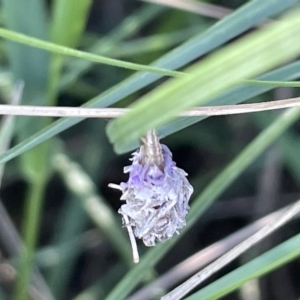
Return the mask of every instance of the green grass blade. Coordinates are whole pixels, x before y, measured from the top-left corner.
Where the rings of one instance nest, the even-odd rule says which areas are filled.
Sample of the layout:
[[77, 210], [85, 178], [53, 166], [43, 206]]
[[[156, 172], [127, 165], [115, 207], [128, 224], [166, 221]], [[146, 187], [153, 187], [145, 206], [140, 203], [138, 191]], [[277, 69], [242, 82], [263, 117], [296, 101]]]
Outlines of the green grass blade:
[[[70, 195], [66, 198], [66, 202], [63, 206], [59, 215], [58, 221], [56, 224], [54, 237], [51, 243], [53, 245], [59, 245], [57, 248], [56, 254], [61, 261], [47, 272], [47, 281], [49, 286], [56, 299], [63, 299], [66, 287], [74, 270], [75, 264], [79, 254], [80, 246], [72, 243], [87, 227], [88, 223], [88, 219], [87, 215], [83, 209], [81, 204], [78, 198]], [[68, 243], [73, 244], [72, 248], [68, 249], [73, 255], [65, 255], [65, 247], [58, 247]]]
[[[284, 159], [285, 164], [289, 171], [291, 175], [299, 185], [300, 181], [300, 162], [298, 158], [298, 150], [300, 147], [300, 142], [296, 133], [294, 132], [288, 132], [279, 139], [280, 147], [282, 155]], [[266, 114], [263, 116], [258, 115], [253, 116], [257, 126], [260, 129], [265, 128], [267, 123], [274, 118], [274, 114]]]
[[[23, 104], [32, 105], [43, 105], [47, 102], [45, 91], [47, 84], [49, 54], [38, 49], [29, 47], [25, 45], [17, 44], [7, 41], [9, 59], [14, 80], [24, 80], [24, 87], [22, 101]], [[36, 0], [32, 0], [25, 3], [18, 0], [4, 0], [3, 5], [3, 10], [5, 17], [5, 25], [12, 30], [25, 34], [31, 35], [37, 38], [46, 39], [48, 34], [46, 11], [43, 2]], [[43, 145], [39, 150], [33, 151], [21, 157], [21, 162], [22, 170], [26, 177], [31, 177], [38, 173], [42, 173], [41, 168], [43, 157]], [[18, 118], [16, 124], [16, 131], [20, 140], [26, 139], [34, 132], [36, 132], [46, 125], [45, 119], [34, 120], [31, 118]], [[28, 22], [23, 23], [23, 16], [34, 14], [37, 18], [30, 18]]]
[[[119, 42], [125, 39], [138, 32], [138, 30], [151, 21], [165, 11], [167, 9], [165, 7], [157, 5], [146, 5], [139, 10], [123, 20], [119, 26], [118, 26], [110, 33], [106, 36], [102, 38], [90, 47], [87, 52], [105, 55], [109, 55], [111, 51], [118, 47]], [[85, 60], [71, 59], [68, 65], [69, 66], [67, 74], [64, 75], [61, 80], [60, 87], [62, 89], [69, 85], [73, 83], [93, 65], [93, 62]]]
[[141, 38], [131, 41], [127, 42], [119, 43], [109, 52], [111, 57], [130, 57], [144, 55], [150, 52], [159, 51], [167, 49], [175, 45], [183, 42], [195, 35], [197, 33], [202, 32], [207, 29], [210, 25], [206, 23], [202, 24], [200, 23], [199, 25], [183, 29], [168, 33], [157, 34], [149, 37]]
[[[262, 2], [259, 0], [252, 0], [247, 3], [217, 23], [204, 33], [199, 35], [172, 51], [153, 63], [154, 66], [163, 68], [176, 69], [183, 66], [196, 58], [201, 56], [216, 48], [236, 36], [247, 30], [256, 24], [264, 20], [270, 16], [274, 15], [292, 5], [297, 1], [293, 0], [282, 1], [278, 0], [270, 0]], [[130, 78], [129, 80], [124, 81], [124, 86], [119, 87], [126, 90], [126, 94], [124, 97], [153, 82], [161, 77], [153, 74], [142, 74], [138, 73]], [[72, 78], [71, 79], [63, 78], [61, 87], [63, 87], [76, 79], [81, 73]], [[107, 50], [99, 45], [99, 48], [95, 47], [96, 48], [90, 52]], [[71, 73], [65, 76], [69, 76], [72, 77]], [[76, 69], [71, 71], [76, 73]], [[131, 24], [130, 20], [127, 24]], [[85, 71], [83, 67], [82, 72]], [[111, 49], [109, 46], [108, 51]]]
[[69, 160], [68, 156], [61, 154], [57, 154], [54, 159], [55, 168], [63, 178], [65, 183], [70, 191], [78, 197], [82, 204], [82, 206], [88, 215], [106, 236], [115, 248], [118, 253], [129, 266], [132, 265], [132, 255], [129, 240], [125, 237], [125, 233], [122, 229], [122, 225], [116, 217], [113, 211], [102, 198], [96, 192], [96, 188], [94, 184], [87, 174], [80, 168], [80, 166]]
[[[33, 147], [46, 140], [53, 137], [58, 134], [83, 120], [83, 118], [75, 118], [67, 119], [65, 118], [55, 122], [31, 137], [0, 156], [0, 163], [8, 161], [27, 151]], [[215, 105], [236, 104], [263, 93], [270, 90], [272, 87], [254, 86], [247, 86], [243, 85], [243, 86], [235, 88], [216, 98], [211, 102]], [[298, 78], [300, 75], [300, 61], [296, 62], [266, 74], [260, 77], [262, 80], [281, 79], [281, 80]], [[204, 119], [203, 117], [196, 117], [194, 118], [179, 118], [175, 121], [168, 124], [159, 129], [158, 133], [161, 138]], [[88, 102], [85, 106], [90, 107], [99, 107], [98, 103], [102, 101], [102, 106], [104, 107], [114, 103], [113, 98], [101, 98], [99, 102], [98, 97]], [[134, 143], [131, 148], [137, 147], [139, 143]], [[113, 94], [113, 96], [118, 97], [121, 95], [119, 94]]]
[[[48, 30], [46, 20], [46, 16], [44, 4], [42, 1], [38, 1], [32, 0], [25, 2], [17, 0], [3, 0], [3, 9], [5, 26], [13, 31], [19, 32], [25, 34], [41, 39], [46, 39]], [[20, 80], [21, 79], [25, 80], [25, 88], [24, 93], [26, 93], [26, 88], [29, 84], [30, 87], [41, 85], [41, 89], [45, 88], [47, 79], [48, 69], [47, 62], [49, 59], [49, 54], [38, 49], [34, 49], [24, 45], [7, 42], [8, 54], [10, 61], [11, 70], [14, 73], [15, 79]], [[36, 18], [30, 18], [28, 22], [23, 22], [23, 17], [26, 15], [34, 14]], [[22, 102], [25, 104], [29, 104], [30, 99], [23, 98]]]
[[68, 47], [62, 46], [49, 42], [12, 31], [6, 29], [0, 28], [0, 36], [11, 41], [23, 44], [31, 47], [40, 49], [48, 51], [53, 53], [85, 59], [95, 62], [128, 69], [140, 71], [145, 71], [160, 74], [165, 76], [169, 76], [180, 77], [185, 75], [184, 73], [160, 68], [158, 67], [149, 66], [127, 62], [125, 61], [114, 59], [74, 49]]
[[229, 185], [272, 143], [290, 126], [300, 118], [300, 109], [298, 108], [288, 110], [277, 118], [272, 124], [258, 135], [232, 162], [213, 180], [193, 202], [187, 218], [187, 226], [181, 230], [180, 235], [165, 243], [157, 245], [156, 247], [150, 250], [141, 258], [140, 263], [136, 266], [127, 274], [105, 300], [120, 300], [125, 298], [135, 286], [139, 284], [140, 281], [150, 268], [163, 258], [163, 257], [171, 248], [190, 228], [199, 218], [204, 212]]
[[[24, 221], [22, 229], [24, 237], [24, 242], [25, 246], [20, 255], [20, 263], [18, 277], [14, 291], [16, 300], [22, 300], [26, 297], [27, 289], [31, 279], [32, 267], [34, 251], [37, 238], [45, 183], [48, 175], [47, 162], [47, 144], [44, 144], [21, 156], [21, 169], [29, 183], [29, 189], [26, 200]], [[47, 103], [46, 90], [48, 76], [49, 58], [49, 53], [38, 49], [14, 43], [7, 42], [8, 54], [12, 72], [15, 80], [24, 80], [25, 87], [23, 92], [22, 103], [43, 105]], [[48, 27], [45, 2], [37, 0], [24, 1], [14, 0], [4, 0], [3, 11], [5, 18], [4, 26], [22, 34], [27, 34], [42, 39], [48, 39]], [[46, 119], [18, 118], [16, 124], [16, 131], [20, 140], [24, 140], [45, 126], [47, 121]]]
[[[270, 85], [248, 85], [243, 84], [228, 91], [217, 97], [213, 98], [210, 102], [211, 105], [231, 105], [240, 103], [245, 101], [251, 98], [271, 90], [274, 87]], [[287, 80], [291, 80], [296, 79], [300, 77], [300, 60], [265, 74], [257, 78], [257, 81]], [[158, 136], [161, 138], [169, 135], [180, 130], [198, 122], [205, 119], [207, 117], [182, 117], [175, 120], [165, 125], [158, 129]], [[131, 148], [135, 148], [138, 144], [134, 143]]]
[[268, 86], [275, 87], [300, 87], [300, 82], [298, 81], [275, 81], [257, 80], [245, 80], [244, 83], [252, 85]]
[[168, 9], [163, 6], [148, 4], [143, 6], [131, 15], [127, 17], [115, 28], [106, 36], [98, 41], [93, 47], [93, 52], [97, 53], [99, 52], [106, 51], [107, 53], [119, 42], [137, 33], [139, 30], [150, 22], [157, 18]]
[[[180, 67], [198, 57], [219, 46], [233, 37], [248, 29], [255, 24], [277, 13], [296, 2], [291, 0], [283, 1], [279, 0], [267, 1], [253, 0], [248, 3], [230, 15], [219, 22], [204, 33], [172, 51], [157, 61], [154, 65], [169, 68], [175, 68]], [[137, 73], [99, 96], [86, 103], [85, 107], [105, 107], [113, 104], [136, 91], [152, 83], [161, 77], [157, 74], [143, 73]], [[49, 126], [20, 143], [8, 151], [4, 154], [0, 156], [0, 163], [5, 162], [27, 151], [35, 146], [78, 123], [84, 118], [76, 118], [74, 119], [62, 119]]]
[[[36, 251], [35, 256], [35, 263], [37, 267], [42, 268], [46, 271], [70, 259], [74, 259], [84, 252], [84, 245], [83, 241], [85, 237], [84, 233], [83, 235], [80, 235], [73, 239], [60, 244], [46, 246], [41, 248]], [[53, 259], [49, 259], [50, 256]], [[12, 262], [16, 262], [13, 259]]]
[[[296, 1], [292, 0], [284, 2], [279, 0], [270, 0], [262, 2], [258, 0], [252, 0], [222, 19], [209, 29], [207, 31], [196, 36], [181, 46], [177, 48], [154, 63], [155, 66], [163, 67], [171, 69], [175, 69], [183, 66], [196, 58], [204, 55], [242, 33], [269, 17], [274, 15], [294, 4]], [[150, 80], [147, 76], [144, 80]]]
[[274, 270], [300, 256], [300, 233], [285, 242], [277, 246], [244, 265], [240, 267], [205, 287], [198, 292], [187, 298], [187, 300], [210, 299], [217, 299], [237, 289], [249, 280], [260, 277]]
[[[87, 20], [89, 9], [91, 4], [91, 0], [55, 0], [54, 5], [51, 28], [51, 36], [50, 38], [53, 43], [69, 47], [75, 47], [84, 30]], [[63, 61], [65, 57], [59, 54], [52, 54], [50, 65], [48, 84], [48, 105], [55, 103], [55, 100]]]
[[298, 157], [298, 151], [300, 146], [300, 142], [297, 135], [291, 133], [287, 135], [280, 139], [280, 144], [282, 149], [284, 149], [283, 151], [285, 163], [291, 174], [295, 179], [297, 182], [299, 186], [300, 182], [300, 163]]
[[276, 66], [296, 57], [300, 52], [300, 44], [297, 42], [298, 38], [298, 27], [300, 27], [300, 10], [298, 9], [284, 17], [280, 22], [259, 30], [226, 47], [204, 60], [196, 64], [187, 70], [191, 75], [180, 78], [176, 80], [171, 80], [143, 98], [137, 104], [133, 106], [131, 111], [123, 116], [111, 122], [107, 128], [107, 132], [116, 152], [120, 153], [128, 151], [128, 144], [136, 140], [148, 130], [162, 125], [173, 119], [183, 110], [196, 105], [202, 105], [210, 101], [212, 97], [216, 96], [241, 82], [242, 79], [250, 78], [258, 75]]
[[26, 247], [22, 252], [20, 256], [20, 263], [18, 280], [14, 291], [16, 300], [24, 300], [26, 297], [28, 286], [30, 282], [35, 248], [38, 232], [39, 225], [41, 216], [41, 210], [43, 201], [43, 196], [46, 183], [45, 178], [41, 175], [40, 181], [34, 181], [29, 187], [27, 194], [25, 212], [25, 218], [23, 222], [24, 226], [24, 243]]
[[[13, 116], [6, 116], [1, 120], [0, 129], [0, 153], [4, 153], [9, 147], [11, 141], [14, 133], [15, 119]], [[8, 104], [15, 105], [20, 105], [20, 103], [24, 86], [23, 87], [23, 82], [20, 82], [14, 86], [11, 92], [11, 95], [5, 97]], [[4, 172], [4, 165], [3, 163], [0, 167], [0, 186], [1, 186], [3, 174]]]
[[69, 47], [75, 47], [84, 29], [86, 24], [89, 11], [91, 4], [91, 0], [55, 0], [54, 3], [51, 31], [51, 41], [56, 44], [63, 45]]

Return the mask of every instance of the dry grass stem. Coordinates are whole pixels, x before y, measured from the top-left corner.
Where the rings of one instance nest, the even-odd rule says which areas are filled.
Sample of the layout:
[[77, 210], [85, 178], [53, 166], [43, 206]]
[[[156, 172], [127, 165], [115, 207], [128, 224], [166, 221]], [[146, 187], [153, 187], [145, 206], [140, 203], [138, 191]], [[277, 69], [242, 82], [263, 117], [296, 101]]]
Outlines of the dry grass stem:
[[[38, 116], [51, 117], [73, 117], [96, 118], [116, 118], [128, 112], [130, 110], [126, 108], [96, 108], [74, 107], [60, 107], [38, 106], [10, 105], [0, 105], [0, 115]], [[202, 116], [207, 116], [230, 115], [265, 111], [272, 110], [283, 109], [293, 107], [300, 107], [300, 97], [288, 99], [264, 102], [259, 103], [247, 104], [216, 106], [212, 106], [196, 107], [179, 114], [179, 116], [191, 117]]]
[[289, 221], [296, 215], [300, 212], [300, 199], [296, 203], [282, 213], [277, 219], [265, 226], [256, 233], [229, 251], [214, 262], [193, 276], [185, 282], [161, 298], [161, 300], [177, 300], [182, 299], [185, 295], [212, 275], [232, 261], [247, 250], [254, 245], [265, 238], [272, 233]]
[[191, 0], [143, 0], [141, 1], [147, 2], [154, 3], [175, 8], [176, 8], [194, 13], [218, 19], [220, 19], [232, 12], [230, 9], [220, 6], [195, 1]]
[[128, 300], [146, 300], [154, 298], [161, 292], [170, 288], [207, 265], [212, 261], [216, 259], [252, 235], [266, 225], [277, 220], [280, 215], [290, 206], [289, 206], [267, 215], [247, 226], [219, 241], [198, 252], [177, 265], [173, 268], [161, 276], [152, 283], [139, 290], [135, 294], [128, 298]]

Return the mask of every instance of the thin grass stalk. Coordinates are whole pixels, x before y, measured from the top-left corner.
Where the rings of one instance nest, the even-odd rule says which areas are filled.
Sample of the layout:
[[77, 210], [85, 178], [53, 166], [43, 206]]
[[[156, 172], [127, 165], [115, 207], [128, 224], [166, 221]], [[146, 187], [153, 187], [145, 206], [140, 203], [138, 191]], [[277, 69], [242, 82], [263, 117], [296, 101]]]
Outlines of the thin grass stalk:
[[207, 286], [201, 289], [201, 290], [186, 298], [186, 300], [211, 299], [218, 299], [241, 287], [244, 284], [254, 279], [262, 276], [292, 261], [300, 256], [300, 234], [296, 234], [291, 238], [249, 262], [226, 275], [216, 280]]
[[218, 19], [222, 18], [226, 16], [232, 12], [232, 10], [222, 6], [214, 5], [209, 3], [205, 3], [199, 2], [192, 0], [141, 0], [141, 1], [172, 7], [170, 8], [175, 8], [202, 15]]
[[59, 45], [39, 39], [15, 32], [15, 31], [0, 28], [0, 36], [11, 41], [15, 42], [54, 53], [69, 56], [85, 59], [98, 63], [105, 64], [117, 67], [138, 71], [144, 71], [161, 75], [175, 77], [180, 77], [188, 75], [182, 72], [168, 70], [162, 68], [145, 65], [138, 64], [120, 60], [110, 58], [99, 55], [94, 54]]
[[25, 202], [26, 207], [25, 212], [25, 218], [23, 223], [24, 233], [23, 232], [25, 247], [20, 255], [20, 262], [19, 269], [18, 278], [15, 289], [14, 300], [22, 300], [27, 299], [28, 287], [30, 283], [32, 271], [34, 254], [35, 250], [36, 243], [39, 230], [38, 231], [40, 220], [43, 200], [44, 196], [44, 192], [46, 184], [46, 180], [42, 175], [40, 179], [29, 184], [28, 194], [27, 194]]
[[[127, 108], [101, 108], [69, 107], [26, 106], [24, 105], [20, 106], [16, 105], [0, 105], [0, 115], [12, 115], [46, 117], [74, 117], [97, 118], [116, 118], [129, 112], [131, 110]], [[248, 104], [229, 105], [217, 106], [210, 106], [196, 107], [180, 113], [179, 116], [191, 117], [202, 116], [210, 116], [231, 115], [258, 112], [296, 107], [300, 106], [300, 97], [294, 98], [280, 100]]]
[[193, 276], [185, 282], [177, 287], [173, 290], [161, 298], [161, 300], [178, 300], [182, 299], [185, 295], [212, 275], [219, 270], [243, 253], [251, 247], [259, 242], [281, 227], [289, 221], [296, 215], [300, 212], [300, 200], [299, 200], [289, 208], [283, 212], [281, 214], [277, 219], [263, 227], [257, 232], [229, 251], [221, 257], [211, 264]]

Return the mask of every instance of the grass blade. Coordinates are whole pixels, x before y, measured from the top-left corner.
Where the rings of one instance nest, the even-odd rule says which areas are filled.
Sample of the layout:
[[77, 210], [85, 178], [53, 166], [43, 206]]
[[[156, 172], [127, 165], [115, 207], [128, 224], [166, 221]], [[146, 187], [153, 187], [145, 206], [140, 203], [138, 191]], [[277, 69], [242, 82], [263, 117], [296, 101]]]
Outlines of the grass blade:
[[[125, 39], [134, 34], [145, 25], [149, 22], [158, 17], [162, 13], [167, 9], [160, 6], [154, 5], [147, 5], [140, 9], [135, 13], [124, 19], [120, 25], [116, 27], [113, 31], [106, 36], [102, 38], [93, 45], [86, 51], [97, 54], [107, 55], [118, 46], [119, 42]], [[68, 73], [61, 77], [60, 88], [62, 89], [68, 86], [73, 83], [83, 74], [89, 70], [89, 68], [93, 66], [93, 62], [85, 60], [71, 59], [68, 65]]]
[[22, 34], [9, 30], [0, 27], [0, 36], [14, 42], [20, 43], [31, 47], [40, 49], [48, 51], [53, 53], [85, 59], [95, 62], [128, 69], [140, 71], [145, 71], [149, 72], [156, 73], [166, 76], [171, 76], [178, 77], [186, 75], [181, 72], [173, 71], [156, 67], [149, 66], [137, 64], [110, 58], [86, 52], [62, 46], [49, 42]]
[[287, 241], [277, 246], [244, 265], [240, 267], [205, 287], [198, 292], [187, 298], [188, 300], [207, 299], [217, 299], [237, 289], [249, 280], [260, 277], [293, 260], [300, 256], [300, 233]]
[[247, 80], [243, 81], [247, 84], [254, 85], [266, 86], [277, 87], [300, 87], [300, 82], [298, 81], [275, 81], [257, 80]]
[[[192, 39], [155, 62], [155, 65], [159, 67], [172, 68], [180, 67], [198, 57], [219, 46], [230, 39], [248, 29], [255, 24], [277, 13], [295, 3], [293, 0], [283, 1], [279, 0], [267, 1], [253, 0], [219, 22], [203, 34]], [[103, 94], [93, 99], [86, 103], [85, 107], [105, 107], [113, 104], [136, 91], [152, 83], [162, 76], [148, 73], [137, 73], [128, 79], [110, 89]], [[0, 156], [0, 163], [6, 162], [30, 149], [85, 119], [83, 118], [77, 118], [75, 119], [65, 119], [57, 121], [15, 146], [4, 154]]]
[[[29, 189], [25, 203], [25, 216], [22, 230], [23, 232], [25, 247], [20, 255], [20, 261], [18, 279], [14, 291], [15, 300], [23, 300], [26, 296], [32, 273], [32, 267], [34, 251], [37, 238], [45, 184], [48, 176], [47, 159], [47, 144], [44, 144], [21, 156], [21, 170], [29, 184]], [[38, 104], [43, 105], [47, 103], [46, 90], [48, 76], [49, 58], [49, 54], [38, 49], [14, 43], [8, 42], [7, 44], [10, 63], [12, 72], [15, 79], [24, 80], [25, 87], [23, 92], [22, 103], [27, 104]], [[27, 1], [11, 0], [5, 0], [3, 3], [3, 12], [5, 16], [5, 25], [12, 30], [38, 38], [47, 39], [48, 35], [46, 8], [44, 1], [34, 0]], [[20, 140], [24, 140], [37, 131], [44, 127], [47, 123], [47, 119], [34, 120], [30, 118], [18, 118], [16, 124], [16, 131]], [[35, 15], [34, 19], [29, 17], [27, 22], [24, 22], [24, 16], [30, 16]]]
[[194, 275], [186, 281], [161, 298], [161, 300], [167, 300], [182, 299], [186, 294], [192, 290], [198, 285], [218, 271], [227, 265], [246, 251], [253, 246], [267, 237], [272, 233], [273, 233], [292, 219], [300, 212], [300, 199], [290, 207], [281, 213], [279, 217], [266, 225], [254, 234], [233, 248], [228, 251], [222, 256], [206, 267]]
[[286, 208], [290, 207], [290, 205], [265, 216], [246, 226], [218, 241], [200, 250], [175, 266], [163, 274], [151, 283], [134, 293], [132, 296], [128, 297], [128, 300], [145, 300], [154, 299], [155, 297], [162, 296], [162, 292], [175, 286], [194, 274], [225, 253], [252, 235], [264, 226], [278, 218]]
[[[85, 27], [91, 2], [91, 0], [56, 0], [54, 3], [51, 31], [51, 40], [53, 43], [69, 47], [75, 47]], [[50, 65], [48, 84], [48, 104], [53, 104], [55, 101], [63, 61], [65, 57], [59, 54], [52, 54]]]
[[207, 29], [209, 25], [200, 23], [196, 28], [195, 26], [168, 33], [164, 33], [142, 38], [128, 42], [119, 43], [115, 48], [110, 51], [110, 56], [115, 57], [128, 57], [144, 55], [146, 53], [157, 51], [159, 51], [170, 48], [175, 45], [181, 43], [185, 41], [196, 34]]
[[[274, 86], [267, 86], [263, 85], [259, 86], [255, 86], [247, 85], [243, 84], [228, 91], [217, 97], [214, 98], [209, 102], [213, 105], [228, 105], [237, 104], [245, 101], [249, 99], [271, 90]], [[265, 74], [256, 79], [260, 81], [283, 80], [292, 80], [300, 77], [300, 60]], [[165, 125], [158, 129], [158, 135], [160, 138], [164, 137], [189, 126], [198, 122], [206, 118], [207, 117], [202, 117], [188, 118], [179, 118]]]
[[70, 161], [66, 155], [61, 154], [57, 154], [54, 159], [55, 168], [62, 176], [69, 190], [73, 192], [78, 197], [82, 203], [82, 205], [90, 218], [95, 222], [110, 241], [115, 247], [119, 254], [128, 265], [132, 265], [132, 258], [130, 245], [122, 230], [121, 225], [116, 218], [112, 210], [96, 192], [96, 188], [89, 177], [80, 167], [80, 166]]
[[52, 42], [60, 45], [64, 45], [68, 47], [73, 47], [77, 44], [78, 40], [81, 36], [86, 24], [89, 11], [91, 4], [91, 0], [54, 0], [54, 6], [52, 19], [51, 34], [51, 40]]
[[[87, 228], [88, 222], [88, 218], [79, 200], [75, 196], [68, 195], [65, 203], [60, 212], [54, 236], [51, 243], [53, 245], [52, 249], [57, 248], [56, 255], [60, 261], [60, 262], [51, 268], [47, 273], [47, 281], [50, 288], [56, 299], [63, 299], [65, 294], [65, 290], [75, 268], [76, 260], [78, 257], [81, 246], [79, 242], [74, 242], [83, 231]], [[62, 247], [68, 243], [72, 245], [72, 247]], [[69, 248], [66, 252], [65, 248]]]
[[297, 43], [298, 33], [297, 29], [300, 25], [300, 11], [299, 9], [285, 16], [280, 22], [259, 30], [226, 47], [204, 60], [196, 64], [187, 70], [191, 75], [170, 81], [158, 88], [141, 99], [137, 104], [133, 106], [131, 111], [125, 115], [111, 122], [107, 128], [107, 132], [116, 152], [121, 153], [128, 151], [128, 143], [134, 141], [144, 134], [148, 130], [162, 125], [173, 119], [180, 112], [194, 105], [202, 105], [210, 101], [212, 97], [216, 96], [241, 82], [242, 79], [250, 78], [258, 75], [288, 60], [296, 57], [300, 52], [300, 45]]

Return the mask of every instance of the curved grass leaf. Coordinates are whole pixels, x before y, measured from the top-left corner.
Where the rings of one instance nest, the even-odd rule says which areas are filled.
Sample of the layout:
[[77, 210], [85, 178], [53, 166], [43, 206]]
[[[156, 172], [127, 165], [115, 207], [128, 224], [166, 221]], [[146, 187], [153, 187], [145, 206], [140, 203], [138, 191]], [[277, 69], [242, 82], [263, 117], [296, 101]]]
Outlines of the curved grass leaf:
[[98, 55], [62, 46], [35, 38], [9, 30], [0, 27], [0, 36], [14, 42], [20, 43], [29, 46], [36, 48], [45, 50], [53, 53], [75, 57], [89, 60], [95, 62], [128, 69], [140, 71], [144, 71], [156, 73], [166, 76], [180, 77], [185, 75], [184, 73], [160, 68], [158, 67], [148, 66], [127, 62]]
[[107, 132], [116, 152], [121, 153], [128, 151], [128, 144], [145, 134], [147, 130], [160, 126], [175, 118], [180, 112], [192, 106], [207, 104], [213, 97], [218, 95], [241, 82], [241, 80], [258, 75], [276, 66], [296, 57], [300, 52], [300, 45], [298, 42], [298, 29], [300, 26], [300, 9], [298, 9], [285, 16], [282, 20], [267, 27], [259, 30], [220, 50], [206, 59], [197, 63], [186, 71], [191, 74], [184, 77], [169, 81], [153, 92], [143, 97], [138, 103], [133, 105], [131, 110], [123, 116], [111, 122], [107, 128]]
[[[251, 85], [243, 84], [227, 91], [221, 95], [212, 99], [210, 102], [211, 105], [231, 105], [240, 103], [270, 90], [275, 87], [272, 85]], [[257, 81], [266, 81], [285, 80], [291, 80], [296, 79], [300, 77], [300, 60], [265, 74], [257, 78]], [[179, 118], [165, 125], [158, 129], [158, 136], [161, 138], [171, 134], [207, 118], [204, 116], [202, 117], [185, 117]], [[137, 144], [132, 144], [132, 148], [136, 148]]]
[[150, 268], [163, 258], [163, 257], [172, 247], [189, 229], [201, 216], [204, 212], [229, 185], [272, 143], [291, 125], [300, 117], [300, 108], [293, 108], [288, 110], [277, 118], [272, 124], [258, 135], [232, 162], [213, 180], [193, 202], [187, 218], [187, 226], [181, 230], [180, 235], [170, 240], [163, 244], [159, 244], [154, 248], [150, 250], [141, 258], [140, 263], [131, 270], [122, 280], [109, 295], [105, 300], [120, 300], [125, 298], [130, 293], [133, 288], [139, 284]]
[[[261, 21], [268, 17], [273, 15], [281, 11], [294, 3], [294, 0], [280, 1], [282, 0], [264, 1], [262, 4], [260, 0], [253, 0], [248, 3], [237, 10], [230, 15], [219, 22], [204, 33], [180, 46], [154, 63], [157, 67], [174, 68], [178, 68], [198, 57], [217, 47]], [[105, 107], [113, 104], [136, 91], [152, 83], [161, 77], [160, 75], [147, 73], [137, 73], [119, 84], [113, 87], [101, 95], [86, 103], [85, 107]], [[5, 162], [27, 151], [35, 146], [85, 119], [81, 118], [65, 119], [56, 122], [33, 135], [29, 138], [20, 143], [8, 151], [4, 154], [0, 156], [0, 163]], [[285, 80], [285, 77], [279, 79]]]
[[300, 233], [285, 242], [277, 246], [249, 262], [210, 284], [186, 299], [188, 300], [209, 299], [217, 299], [237, 289], [249, 280], [260, 277], [274, 270], [300, 256]]

